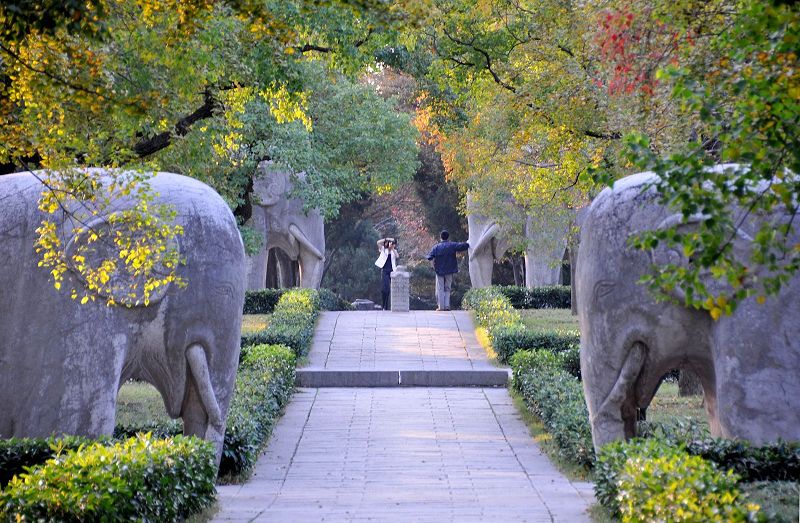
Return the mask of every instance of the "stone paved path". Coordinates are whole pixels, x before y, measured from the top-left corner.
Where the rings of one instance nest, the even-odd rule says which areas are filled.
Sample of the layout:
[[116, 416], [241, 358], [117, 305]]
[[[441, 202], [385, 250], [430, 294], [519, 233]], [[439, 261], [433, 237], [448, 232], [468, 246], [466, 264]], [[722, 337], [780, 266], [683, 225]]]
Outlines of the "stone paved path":
[[474, 335], [474, 327], [468, 311], [439, 312], [413, 311], [406, 313], [371, 311], [367, 312], [323, 312], [318, 323], [309, 357], [309, 367], [331, 370], [495, 370]]
[[[502, 388], [302, 388], [296, 392], [247, 484], [219, 487], [220, 510], [213, 521], [407, 521], [411, 522], [476, 521], [558, 521], [571, 522], [590, 521], [585, 511], [593, 501], [590, 483], [571, 482], [558, 472], [532, 440], [506, 389]], [[370, 369], [387, 369], [386, 361], [442, 371], [442, 367], [481, 368], [492, 363], [472, 349], [477, 345], [466, 313], [366, 313], [327, 314], [319, 324], [309, 365], [320, 365], [322, 355], [330, 367], [353, 368], [356, 361]], [[373, 332], [389, 325], [405, 338], [394, 345], [383, 345]], [[429, 339], [433, 333], [451, 345], [443, 348]]]

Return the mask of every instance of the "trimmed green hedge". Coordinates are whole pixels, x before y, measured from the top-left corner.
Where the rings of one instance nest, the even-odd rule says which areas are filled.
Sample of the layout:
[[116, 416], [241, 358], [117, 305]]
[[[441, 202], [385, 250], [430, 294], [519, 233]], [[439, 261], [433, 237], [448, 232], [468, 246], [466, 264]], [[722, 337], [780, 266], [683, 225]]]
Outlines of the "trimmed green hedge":
[[595, 470], [595, 498], [617, 516], [621, 516], [623, 521], [644, 521], [659, 520], [682, 521], [755, 521], [757, 509], [752, 506], [745, 506], [737, 487], [739, 477], [730, 470], [723, 474], [724, 467], [720, 467], [700, 456], [690, 454], [683, 445], [657, 438], [643, 439], [638, 438], [627, 442], [619, 441], [604, 446], [598, 458]]
[[287, 289], [261, 289], [259, 290], [246, 290], [243, 311], [244, 314], [272, 314], [280, 298]]
[[673, 438], [674, 434], [667, 433], [647, 439], [637, 438], [630, 441], [617, 441], [604, 446], [598, 458], [595, 470], [595, 494], [598, 501], [614, 513], [620, 513], [620, 483], [625, 463], [633, 457], [655, 459], [668, 453], [680, 453], [700, 459], [721, 470], [728, 471], [736, 476], [742, 482], [767, 481], [800, 481], [800, 442], [781, 442], [760, 446], [756, 446], [744, 441], [710, 438], [693, 441], [683, 441]]
[[520, 350], [532, 350], [543, 349], [553, 352], [563, 352], [578, 348], [580, 344], [580, 335], [578, 331], [560, 330], [530, 330], [523, 324], [512, 324], [497, 327], [491, 330], [491, 341], [493, 350], [497, 353], [499, 360], [504, 363], [508, 363], [513, 355]]
[[320, 292], [310, 289], [289, 289], [282, 293], [275, 307], [267, 328], [259, 332], [242, 336], [241, 341], [241, 347], [261, 344], [284, 345], [293, 349], [297, 356], [304, 356], [310, 348], [315, 325], [321, 306]]
[[42, 465], [15, 477], [0, 494], [0, 515], [4, 520], [57, 521], [174, 521], [186, 518], [213, 503], [215, 494], [214, 446], [199, 439], [179, 436], [168, 439], [154, 439], [147, 434], [109, 445], [99, 441], [59, 454]]
[[565, 370], [571, 357], [568, 353], [556, 354], [545, 350], [517, 352], [512, 358], [513, 386], [521, 395], [530, 411], [540, 418], [559, 449], [559, 453], [563, 458], [588, 468], [592, 466], [594, 461], [594, 452], [587, 409], [584, 398], [582, 386], [578, 379]]
[[[291, 291], [296, 289], [262, 289], [258, 290], [246, 290], [243, 314], [272, 314], [280, 299], [286, 292]], [[336, 311], [345, 310], [352, 310], [352, 306], [346, 301], [331, 290], [322, 288], [316, 291], [319, 297], [319, 305], [322, 310]]]
[[59, 438], [40, 439], [36, 438], [15, 438], [0, 440], [0, 489], [4, 488], [11, 480], [15, 476], [23, 472], [25, 467], [43, 463], [57, 454], [70, 450], [74, 450], [91, 441], [87, 438], [72, 436]]
[[244, 356], [237, 375], [235, 394], [229, 411], [222, 458], [219, 472], [220, 476], [233, 476], [248, 472], [255, 464], [259, 452], [267, 441], [282, 409], [289, 399], [294, 389], [295, 373], [295, 355], [292, 349], [284, 346], [272, 345], [259, 345], [243, 348]]
[[565, 308], [566, 309], [571, 308], [571, 290], [570, 286], [555, 285], [557, 286], [544, 286], [529, 288], [522, 286], [497, 286], [501, 293], [507, 297], [514, 308], [519, 309]]

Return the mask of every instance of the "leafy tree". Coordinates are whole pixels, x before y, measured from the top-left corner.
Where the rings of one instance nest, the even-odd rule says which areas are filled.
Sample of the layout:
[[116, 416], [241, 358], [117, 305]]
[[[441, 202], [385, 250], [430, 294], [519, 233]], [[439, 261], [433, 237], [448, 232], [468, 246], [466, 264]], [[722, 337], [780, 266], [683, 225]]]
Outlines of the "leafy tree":
[[[74, 232], [112, 245], [105, 263], [93, 266], [66, 257], [63, 247], [65, 240], [54, 219], [42, 224], [38, 246], [56, 281], [68, 265], [79, 270], [90, 284], [90, 299], [99, 288], [91, 282], [109, 280], [115, 271], [124, 269], [143, 278], [144, 290], [166, 282], [144, 261], [166, 250], [180, 232], [168, 226], [169, 210], [150, 207], [145, 173], [164, 165], [187, 165], [194, 153], [193, 172], [219, 189], [233, 207], [247, 200], [248, 171], [256, 156], [273, 153], [288, 165], [306, 170], [309, 187], [298, 189], [316, 197], [327, 213], [334, 214], [338, 205], [363, 187], [387, 189], [400, 177], [413, 173], [413, 135], [387, 104], [334, 71], [354, 75], [371, 60], [371, 50], [409, 11], [370, 0], [346, 4], [335, 1], [213, 1], [104, 0], [54, 5], [25, 2], [5, 3], [0, 9], [0, 158], [5, 171], [36, 168], [47, 189], [41, 203], [43, 211], [66, 214], [76, 227]], [[128, 241], [104, 236], [104, 231], [86, 228], [85, 217], [99, 215], [118, 221], [121, 229], [135, 231], [141, 241], [133, 258]], [[130, 215], [114, 213], [112, 203], [133, 196], [141, 202]], [[390, 166], [380, 147], [396, 147], [400, 162]], [[100, 177], [82, 166], [123, 167]], [[322, 120], [351, 116], [337, 130]], [[337, 141], [336, 131], [351, 133], [334, 149], [324, 146]], [[294, 138], [300, 138], [293, 158], [287, 145]], [[348, 104], [349, 111], [334, 112], [332, 103]], [[166, 278], [176, 278], [172, 259]], [[376, 138], [382, 131], [390, 137], [385, 144]], [[375, 127], [366, 135], [367, 115]]]

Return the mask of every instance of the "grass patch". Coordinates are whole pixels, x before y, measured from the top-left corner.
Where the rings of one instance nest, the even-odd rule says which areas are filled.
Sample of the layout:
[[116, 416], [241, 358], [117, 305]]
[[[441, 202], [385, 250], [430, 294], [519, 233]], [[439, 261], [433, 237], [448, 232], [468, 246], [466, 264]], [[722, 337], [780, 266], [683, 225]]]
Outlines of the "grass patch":
[[572, 481], [582, 481], [591, 480], [588, 470], [572, 461], [563, 459], [559, 453], [559, 448], [553, 440], [553, 436], [547, 431], [539, 418], [529, 411], [521, 394], [511, 387], [508, 390], [513, 400], [514, 404], [534, 441], [538, 444], [542, 451], [557, 468], [561, 472]]
[[766, 514], [770, 522], [777, 523], [798, 523], [798, 505], [800, 497], [800, 487], [798, 483], [787, 481], [741, 483], [737, 486], [745, 495], [749, 501], [757, 504], [762, 507], [762, 511]]
[[243, 335], [254, 334], [267, 328], [270, 320], [271, 314], [245, 314], [242, 319], [241, 334]]
[[708, 429], [708, 417], [703, 402], [703, 395], [679, 397], [678, 383], [663, 382], [662, 383], [647, 410], [647, 420], [653, 422], [670, 422], [693, 419], [703, 428]]
[[579, 329], [577, 316], [573, 316], [570, 309], [525, 309], [519, 311], [525, 325], [532, 330], [577, 330]]
[[163, 401], [157, 389], [148, 383], [131, 380], [122, 385], [118, 394], [116, 417], [116, 425], [139, 426], [151, 424], [160, 424], [169, 422], [171, 418], [167, 415]]

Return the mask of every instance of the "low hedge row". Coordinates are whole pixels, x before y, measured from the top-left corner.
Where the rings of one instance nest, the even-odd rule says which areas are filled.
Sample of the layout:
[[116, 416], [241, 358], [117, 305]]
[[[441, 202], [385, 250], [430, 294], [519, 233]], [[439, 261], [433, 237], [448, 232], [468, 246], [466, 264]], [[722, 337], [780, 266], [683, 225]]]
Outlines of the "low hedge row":
[[[243, 314], [272, 314], [280, 299], [285, 293], [294, 289], [261, 289], [259, 290], [246, 290]], [[349, 303], [329, 289], [317, 289], [320, 308], [324, 310], [336, 311], [343, 310], [351, 310], [352, 306]]]
[[497, 353], [499, 360], [504, 363], [508, 363], [513, 355], [520, 350], [530, 350], [545, 349], [552, 352], [563, 352], [580, 348], [580, 335], [578, 331], [558, 330], [533, 330], [528, 328], [523, 324], [500, 325], [491, 330], [491, 342], [493, 350]]
[[297, 356], [304, 356], [310, 348], [314, 328], [321, 306], [320, 292], [310, 289], [289, 289], [282, 293], [275, 307], [267, 329], [259, 332], [242, 336], [241, 343], [242, 347], [261, 344], [284, 345], [292, 348]]
[[598, 458], [595, 470], [595, 495], [599, 502], [624, 521], [758, 521], [758, 506], [746, 504], [737, 487], [740, 477], [733, 472], [698, 455], [693, 455], [681, 444], [658, 438], [643, 439], [639, 438], [627, 442], [619, 441], [604, 446]]
[[219, 472], [220, 476], [234, 476], [250, 471], [255, 464], [258, 454], [268, 439], [283, 407], [288, 401], [294, 389], [296, 357], [294, 351], [288, 347], [276, 345], [258, 345], [241, 349], [244, 355], [237, 374], [235, 394], [229, 411], [222, 458]]
[[566, 370], [573, 365], [574, 356], [573, 352], [555, 353], [545, 350], [517, 352], [512, 358], [513, 380], [513, 387], [520, 393], [529, 409], [540, 418], [559, 449], [559, 453], [563, 458], [588, 468], [592, 466], [595, 458], [587, 409], [584, 398], [583, 389], [579, 379]]
[[498, 286], [499, 291], [508, 298], [514, 308], [519, 309], [565, 308], [571, 308], [571, 290], [570, 286], [555, 285], [556, 286], [544, 286], [529, 288], [522, 286]]
[[462, 308], [473, 311], [477, 325], [487, 331], [491, 345], [501, 363], [509, 363], [513, 355], [521, 350], [545, 349], [552, 352], [562, 352], [578, 349], [580, 342], [580, 335], [578, 331], [558, 330], [532, 330], [525, 325], [520, 314], [513, 306], [507, 295], [507, 289], [515, 289], [536, 290], [522, 287], [501, 287], [494, 286], [469, 290], [465, 295]]
[[0, 519], [11, 521], [175, 521], [184, 519], [213, 503], [215, 494], [214, 446], [200, 439], [178, 436], [167, 439], [155, 439], [149, 435], [140, 435], [117, 443], [98, 442], [82, 445], [78, 449], [59, 453], [43, 464], [13, 478], [4, 490], [0, 491]]

